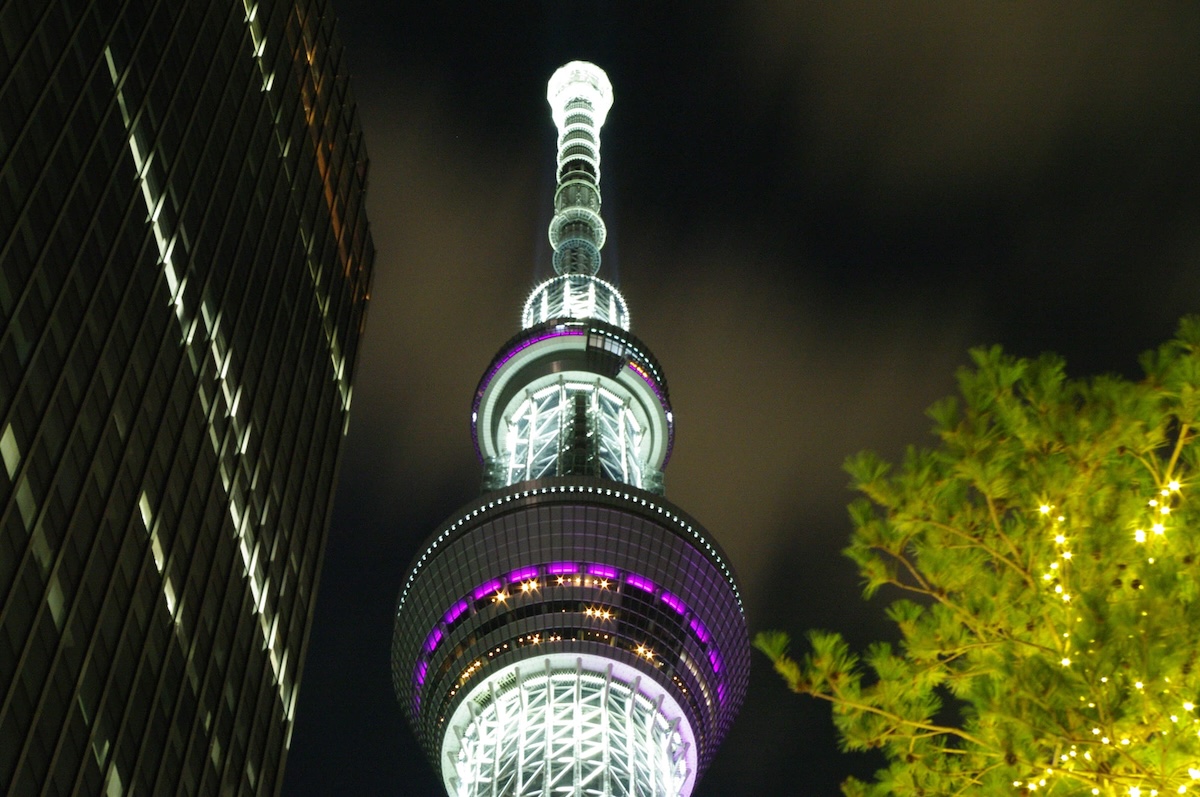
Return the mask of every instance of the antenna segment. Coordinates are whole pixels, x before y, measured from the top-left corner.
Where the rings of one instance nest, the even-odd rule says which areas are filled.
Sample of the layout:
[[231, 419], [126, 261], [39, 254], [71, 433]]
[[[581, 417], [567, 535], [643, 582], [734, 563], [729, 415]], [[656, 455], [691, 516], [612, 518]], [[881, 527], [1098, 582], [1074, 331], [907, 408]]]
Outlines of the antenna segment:
[[625, 300], [613, 285], [595, 277], [601, 265], [601, 251], [606, 239], [606, 230], [601, 214], [600, 173], [600, 130], [613, 103], [613, 90], [605, 72], [593, 64], [576, 60], [558, 69], [548, 83], [547, 97], [558, 132], [557, 149], [557, 188], [554, 201], [555, 212], [548, 229], [549, 241], [554, 249], [553, 266], [558, 276], [543, 283], [531, 295], [524, 308], [522, 324], [526, 328], [555, 317], [596, 318], [628, 330], [629, 316]]

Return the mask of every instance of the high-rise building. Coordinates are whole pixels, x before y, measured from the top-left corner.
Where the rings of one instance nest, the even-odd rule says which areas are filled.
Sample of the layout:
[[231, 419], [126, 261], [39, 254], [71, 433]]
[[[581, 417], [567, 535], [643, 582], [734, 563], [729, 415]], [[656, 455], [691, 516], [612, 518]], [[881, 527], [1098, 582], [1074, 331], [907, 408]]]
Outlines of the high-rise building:
[[6, 0], [0, 7], [0, 788], [6, 795], [276, 794], [287, 748], [367, 299], [373, 251], [362, 204], [367, 161], [327, 0]]
[[484, 469], [484, 494], [454, 514], [420, 549], [400, 592], [392, 654], [394, 684], [417, 736], [453, 797], [564, 795], [599, 797], [674, 797], [690, 795], [742, 704], [749, 671], [749, 646], [739, 592], [727, 558], [700, 524], [663, 498], [662, 472], [673, 447], [674, 419], [663, 372], [647, 347], [630, 333], [627, 305], [616, 287], [596, 276], [606, 232], [600, 213], [599, 131], [613, 100], [606, 73], [590, 63], [573, 62], [556, 71], [547, 93], [558, 132], [558, 185], [549, 233], [557, 275], [540, 284], [525, 302], [521, 331], [501, 347], [478, 385], [472, 410], [472, 431]]

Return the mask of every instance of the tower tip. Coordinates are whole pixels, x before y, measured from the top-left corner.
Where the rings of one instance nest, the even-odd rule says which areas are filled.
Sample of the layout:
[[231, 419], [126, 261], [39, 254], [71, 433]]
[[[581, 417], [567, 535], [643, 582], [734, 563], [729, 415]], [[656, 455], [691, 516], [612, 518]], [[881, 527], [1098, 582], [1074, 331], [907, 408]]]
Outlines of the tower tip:
[[571, 102], [582, 99], [588, 101], [591, 105], [596, 128], [602, 125], [613, 102], [613, 92], [611, 84], [605, 71], [594, 64], [584, 61], [572, 61], [559, 68], [549, 80], [547, 91], [547, 99], [552, 108], [555, 124], [561, 129], [565, 124], [568, 108]]

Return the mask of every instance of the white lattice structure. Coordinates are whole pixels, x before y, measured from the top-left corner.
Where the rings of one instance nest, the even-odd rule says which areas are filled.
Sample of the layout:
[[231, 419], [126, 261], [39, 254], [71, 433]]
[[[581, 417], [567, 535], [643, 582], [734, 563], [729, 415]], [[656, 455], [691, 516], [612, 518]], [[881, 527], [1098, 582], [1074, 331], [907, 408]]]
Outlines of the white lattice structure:
[[443, 773], [449, 794], [457, 797], [678, 797], [689, 792], [695, 769], [693, 745], [683, 734], [689, 731], [681, 710], [664, 690], [632, 670], [594, 656], [551, 656], [502, 669], [474, 690], [458, 709], [444, 746]]
[[527, 328], [556, 318], [595, 318], [628, 331], [630, 324], [630, 318], [625, 299], [613, 285], [594, 276], [581, 274], [561, 274], [542, 283], [532, 292], [525, 304], [522, 315], [522, 327]]
[[600, 250], [605, 243], [606, 229], [601, 216], [599, 131], [613, 102], [612, 88], [604, 71], [589, 63], [576, 61], [565, 65], [555, 72], [548, 85], [547, 97], [558, 132], [557, 161], [558, 186], [555, 196], [555, 213], [548, 230], [550, 242], [554, 249], [553, 266], [560, 275], [594, 275], [600, 267]]
[[[619, 394], [597, 382], [586, 383], [561, 380], [527, 392], [525, 398], [505, 421], [507, 428], [507, 484], [570, 472], [586, 475], [598, 475], [641, 487], [645, 453], [642, 449], [645, 433], [631, 405], [630, 396]], [[591, 444], [582, 446], [574, 444], [579, 434], [591, 438]], [[567, 463], [562, 460], [582, 454], [589, 459], [576, 463]]]

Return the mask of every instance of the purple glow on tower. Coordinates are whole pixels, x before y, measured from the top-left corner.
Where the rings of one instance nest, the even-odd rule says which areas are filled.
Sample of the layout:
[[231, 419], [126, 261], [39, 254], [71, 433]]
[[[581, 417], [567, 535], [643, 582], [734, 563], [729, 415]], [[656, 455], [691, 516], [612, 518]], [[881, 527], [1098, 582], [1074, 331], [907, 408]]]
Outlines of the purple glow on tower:
[[[415, 674], [415, 680], [418, 687], [422, 686], [424, 684], [428, 669], [428, 661], [422, 660], [417, 666]], [[419, 701], [419, 694], [417, 698]]]
[[468, 603], [465, 599], [457, 602], [448, 610], [444, 616], [444, 620], [447, 625], [454, 623], [468, 608]]
[[686, 613], [687, 609], [682, 600], [668, 592], [664, 591], [660, 597], [662, 601], [678, 613], [682, 615]]
[[587, 567], [587, 574], [601, 578], [612, 579], [617, 579], [619, 571], [614, 568], [602, 565], [593, 564]]
[[667, 407], [667, 402], [659, 386], [653, 376], [637, 363], [631, 360], [626, 365], [641, 377], [647, 384], [663, 404]]
[[585, 336], [585, 329], [580, 326], [568, 326], [560, 324], [551, 332], [523, 341], [517, 346], [507, 352], [485, 375], [479, 384], [472, 408], [472, 436], [477, 456], [482, 462], [482, 453], [479, 446], [478, 437], [477, 422], [480, 403], [492, 379], [511, 359], [522, 351], [540, 342], [550, 339], [563, 336]]
[[558, 563], [552, 563], [547, 566], [547, 573], [551, 575], [560, 575], [573, 574], [578, 571], [578, 564], [567, 562], [560, 562]]
[[503, 582], [499, 579], [495, 579], [482, 584], [473, 591], [472, 595], [475, 600], [480, 600], [492, 593], [497, 592], [502, 588]]
[[689, 626], [701, 642], [707, 645], [711, 638], [707, 629], [704, 625], [698, 618], [693, 616], [689, 621]]
[[437, 647], [444, 635], [440, 627], [435, 626], [427, 638], [424, 648], [426, 653], [430, 653]]
[[649, 593], [655, 592], [655, 585], [647, 579], [635, 574], [626, 574], [625, 583]]
[[719, 673], [721, 670], [721, 660], [718, 652], [714, 649], [710, 649], [708, 652], [708, 657], [714, 673]]
[[527, 567], [513, 571], [507, 576], [510, 583], [526, 581], [537, 577], [539, 572], [537, 567]]

